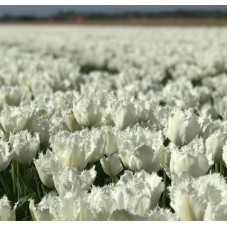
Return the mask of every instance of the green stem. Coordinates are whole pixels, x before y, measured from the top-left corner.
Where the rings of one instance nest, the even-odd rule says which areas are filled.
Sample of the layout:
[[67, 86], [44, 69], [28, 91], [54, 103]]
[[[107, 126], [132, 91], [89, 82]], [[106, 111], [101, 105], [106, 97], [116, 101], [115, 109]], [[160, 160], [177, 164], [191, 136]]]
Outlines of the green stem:
[[217, 163], [219, 162], [215, 163], [215, 172], [218, 173], [219, 173], [219, 163]]
[[[27, 195], [27, 194], [26, 191], [27, 193], [26, 187], [27, 186], [23, 185], [23, 196], [26, 197]], [[26, 172], [27, 166], [25, 165], [24, 164], [22, 170], [23, 168], [23, 175], [21, 176], [26, 176]]]
[[224, 172], [223, 163], [224, 162], [220, 161], [220, 173], [223, 177], [224, 176]]
[[[17, 198], [19, 201], [20, 197], [20, 190], [19, 186], [20, 184], [18, 176], [17, 178]], [[17, 171], [17, 175], [19, 175], [19, 162], [16, 162]]]
[[118, 181], [118, 177], [116, 175], [114, 178], [114, 182], [117, 183]]
[[13, 158], [12, 160], [12, 172], [13, 186], [13, 193], [15, 197], [16, 195], [16, 162]]
[[164, 186], [163, 199], [163, 208], [166, 208], [166, 196], [167, 182], [167, 177], [165, 171], [163, 171]]
[[42, 192], [43, 190], [43, 195], [46, 195], [47, 193], [45, 188], [43, 184], [41, 184]]

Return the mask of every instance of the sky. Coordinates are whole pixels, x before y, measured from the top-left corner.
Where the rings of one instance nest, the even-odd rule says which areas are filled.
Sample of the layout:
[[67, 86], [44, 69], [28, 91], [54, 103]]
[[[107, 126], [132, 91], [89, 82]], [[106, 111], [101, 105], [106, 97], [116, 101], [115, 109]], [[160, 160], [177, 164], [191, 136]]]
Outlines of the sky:
[[147, 12], [172, 11], [179, 9], [188, 10], [227, 10], [227, 5], [221, 6], [223, 5], [216, 5], [218, 6], [210, 5], [205, 6], [203, 5], [187, 5], [189, 6], [181, 5], [153, 5], [155, 6], [149, 5], [150, 6], [142, 5], [138, 6], [138, 5], [85, 5], [72, 5], [74, 6], [66, 5], [36, 5], [38, 6], [32, 5], [20, 5], [16, 6], [10, 5], [0, 5], [0, 16], [7, 14], [14, 15], [26, 15], [43, 16], [47, 16], [55, 14], [59, 11], [73, 11], [81, 13], [81, 12], [85, 13], [94, 12], [111, 13], [128, 12], [133, 11], [142, 12], [146, 11]]

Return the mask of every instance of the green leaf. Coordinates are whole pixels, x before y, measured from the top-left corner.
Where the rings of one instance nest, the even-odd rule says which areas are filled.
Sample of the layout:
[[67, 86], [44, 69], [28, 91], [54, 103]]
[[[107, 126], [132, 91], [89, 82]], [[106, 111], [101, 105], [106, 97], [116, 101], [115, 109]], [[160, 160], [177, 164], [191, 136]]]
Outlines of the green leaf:
[[26, 188], [29, 193], [32, 194], [33, 192], [33, 190], [28, 183], [25, 178], [23, 178], [19, 175], [17, 175], [20, 179]]
[[3, 175], [1, 171], [0, 174], [0, 180], [2, 184], [6, 194], [8, 198], [8, 199], [12, 201], [13, 200], [13, 196], [9, 187], [5, 180]]

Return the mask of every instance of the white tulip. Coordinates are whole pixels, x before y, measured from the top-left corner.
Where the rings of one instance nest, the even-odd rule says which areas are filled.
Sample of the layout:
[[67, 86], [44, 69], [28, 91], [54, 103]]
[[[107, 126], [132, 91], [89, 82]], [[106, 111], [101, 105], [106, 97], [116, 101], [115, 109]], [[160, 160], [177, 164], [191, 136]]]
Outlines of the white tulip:
[[216, 119], [218, 118], [218, 114], [216, 110], [213, 106], [209, 104], [206, 104], [202, 106], [201, 111], [202, 116], [209, 117], [209, 115], [212, 119]]
[[134, 214], [137, 214], [142, 216], [146, 216], [150, 210], [156, 206], [162, 193], [164, 190], [164, 185], [162, 181], [161, 183], [162, 178], [158, 177], [156, 173], [150, 174], [144, 171], [139, 172], [134, 174], [130, 171], [125, 171], [124, 175], [122, 175], [120, 179], [115, 186], [117, 186], [113, 193], [113, 195], [117, 204], [117, 209], [125, 209]]
[[15, 134], [10, 134], [9, 141], [11, 145], [13, 153], [13, 158], [22, 164], [27, 164], [31, 162], [35, 157], [39, 148], [40, 140], [39, 141], [39, 136], [37, 133], [32, 137], [30, 133], [26, 130], [27, 131], [21, 131], [14, 135]]
[[206, 209], [204, 217], [204, 221], [227, 221], [227, 205], [226, 201], [223, 201], [217, 205], [216, 204], [208, 203], [208, 205]]
[[165, 162], [165, 158], [167, 154], [163, 145], [163, 140], [161, 132], [157, 132], [146, 129], [136, 126], [131, 129], [126, 130], [119, 135], [118, 142], [119, 152], [119, 156], [124, 165], [128, 168], [134, 171], [138, 171], [145, 170], [149, 172], [156, 172], [161, 169], [161, 165]]
[[105, 144], [104, 150], [104, 154], [109, 155], [111, 155], [117, 152], [118, 147], [117, 142], [117, 136], [118, 130], [117, 130], [114, 128], [107, 126], [105, 126], [101, 128], [101, 130], [103, 133]]
[[95, 213], [88, 200], [87, 201], [87, 196], [88, 196], [85, 192], [80, 195], [74, 194], [68, 191], [65, 195], [60, 197], [59, 200], [60, 198], [59, 208], [60, 214], [59, 214], [62, 221], [73, 221], [71, 220], [78, 221], [92, 221], [97, 220]]
[[72, 110], [68, 109], [69, 110], [62, 111], [63, 122], [64, 122], [67, 127], [71, 132], [75, 131], [80, 130], [81, 127], [80, 126], [78, 123], [75, 118]]
[[196, 115], [190, 111], [188, 110], [184, 111], [184, 112], [180, 110], [175, 110], [177, 111], [173, 111], [169, 119], [167, 131], [167, 136], [170, 140], [172, 142], [177, 146], [181, 147], [191, 142], [196, 136], [199, 133], [200, 129], [197, 119]]
[[27, 108], [19, 107], [15, 107], [7, 106], [1, 111], [0, 118], [1, 129], [3, 130], [5, 138], [8, 138], [10, 133], [16, 134], [18, 132], [24, 130], [30, 118], [31, 114], [31, 112], [29, 112]]
[[217, 162], [222, 160], [223, 147], [227, 139], [227, 134], [221, 131], [222, 130], [217, 130], [219, 131], [216, 131], [211, 135], [207, 138], [206, 143], [206, 150], [207, 154], [212, 154], [213, 156], [214, 161]]
[[10, 152], [10, 148], [7, 142], [6, 142], [2, 140], [0, 140], [0, 172], [7, 168], [10, 163], [12, 158], [13, 152]]
[[88, 135], [88, 139], [84, 141], [84, 151], [88, 153], [90, 153], [91, 151], [92, 154], [90, 158], [90, 162], [94, 163], [95, 162], [99, 160], [104, 156], [105, 142], [105, 133], [101, 130], [98, 128], [93, 128], [93, 129], [89, 131]]
[[204, 141], [212, 134], [216, 131], [222, 128], [222, 122], [219, 120], [213, 121], [211, 118], [207, 117], [209, 118], [203, 117], [199, 117], [199, 120], [198, 121], [200, 125], [201, 131], [200, 129], [199, 136], [201, 136], [204, 140]]
[[[211, 211], [215, 211], [214, 206], [218, 207], [225, 199], [227, 195], [227, 185], [224, 178], [220, 174], [214, 173], [216, 174], [210, 174], [196, 178], [186, 177], [182, 174], [180, 178], [176, 183], [175, 178], [172, 182], [172, 186], [169, 187], [170, 191], [171, 205], [180, 219], [181, 220], [195, 220], [212, 219]], [[212, 205], [209, 209], [209, 202]], [[223, 213], [220, 213], [220, 218]]]
[[0, 109], [7, 105], [12, 106], [19, 106], [21, 102], [27, 100], [31, 100], [31, 93], [28, 88], [24, 86], [25, 87], [19, 87], [15, 86], [15, 87], [6, 86], [2, 86], [0, 90]]
[[168, 209], [162, 209], [158, 208], [158, 209], [153, 210], [149, 212], [148, 217], [146, 217], [146, 221], [177, 221], [178, 219], [177, 215], [174, 213], [173, 213]]
[[0, 200], [0, 221], [16, 221], [16, 216], [15, 212], [17, 207], [17, 203], [13, 208], [14, 209], [12, 209], [9, 201], [7, 197], [4, 195]]
[[53, 140], [51, 145], [53, 150], [53, 151], [58, 159], [58, 160], [63, 166], [68, 167], [70, 168], [75, 167], [80, 171], [84, 170], [90, 160], [92, 155], [93, 155], [94, 150], [98, 150], [99, 152], [97, 145], [94, 143], [92, 141], [88, 136], [89, 134], [88, 130], [81, 130], [83, 131], [72, 133], [64, 131], [60, 131], [54, 135]]
[[106, 157], [106, 158], [104, 157], [100, 160], [102, 167], [105, 173], [111, 177], [115, 177], [116, 176], [123, 170], [123, 166], [122, 165], [119, 156], [115, 154], [116, 155], [111, 155]]
[[202, 221], [203, 219], [206, 206], [206, 203], [197, 195], [196, 191], [191, 188], [189, 184], [185, 185], [187, 186], [183, 187], [176, 186], [170, 189], [171, 206], [174, 210], [181, 221]]
[[204, 176], [202, 176], [196, 179], [191, 180], [191, 186], [196, 190], [198, 194], [205, 202], [215, 204], [217, 205], [218, 204], [225, 199], [227, 191], [227, 185], [224, 178], [219, 174], [217, 173], [211, 173], [213, 174], [208, 174]]
[[92, 209], [93, 210], [94, 210], [95, 215], [97, 218], [97, 220], [102, 221], [108, 220], [108, 219], [113, 212], [114, 211], [116, 210], [116, 202], [113, 197], [112, 194], [113, 191], [115, 187], [112, 183], [111, 185], [106, 185], [102, 187], [98, 187], [92, 186], [91, 191], [88, 195], [88, 200]]
[[120, 100], [115, 104], [113, 108], [112, 113], [113, 120], [117, 128], [122, 129], [124, 129], [137, 123], [136, 116], [137, 112], [136, 107], [134, 103], [127, 100]]
[[57, 208], [58, 210], [58, 198], [56, 194], [57, 193], [51, 192], [49, 194], [45, 195], [37, 206], [35, 205], [34, 200], [30, 200], [29, 207], [29, 208], [33, 221], [58, 221]]
[[106, 92], [97, 92], [87, 97], [83, 95], [75, 101], [74, 100], [73, 106], [73, 110], [75, 118], [79, 124], [79, 125], [89, 127], [102, 125], [103, 123], [108, 124], [112, 123], [111, 122], [110, 115], [110, 108], [114, 99], [113, 95]]
[[174, 173], [178, 175], [184, 172], [186, 172], [190, 175], [194, 177], [197, 177], [205, 175], [213, 164], [213, 162], [212, 155], [209, 155], [205, 154], [205, 151], [202, 139], [195, 139], [189, 144], [181, 149], [181, 151], [174, 147], [173, 146], [171, 150], [170, 167], [170, 171], [171, 177]]
[[80, 193], [85, 190], [88, 190], [94, 181], [96, 176], [96, 172], [94, 168], [93, 168], [89, 170], [85, 170], [80, 173], [81, 172], [78, 172], [76, 168], [65, 168], [59, 172], [54, 172], [53, 175], [53, 179], [55, 187], [59, 195], [65, 195], [67, 192]]
[[50, 122], [46, 119], [42, 117], [33, 117], [31, 121], [29, 122], [28, 126], [28, 130], [33, 134], [37, 133], [39, 134], [40, 142], [45, 146], [47, 145], [49, 140], [49, 136]]
[[54, 157], [54, 153], [48, 150], [47, 150], [46, 154], [40, 153], [39, 158], [34, 160], [34, 163], [38, 172], [40, 179], [44, 185], [50, 188], [54, 188], [55, 187], [53, 178], [53, 174], [55, 173], [59, 173], [59, 172], [62, 168], [62, 167], [57, 161], [55, 155]]

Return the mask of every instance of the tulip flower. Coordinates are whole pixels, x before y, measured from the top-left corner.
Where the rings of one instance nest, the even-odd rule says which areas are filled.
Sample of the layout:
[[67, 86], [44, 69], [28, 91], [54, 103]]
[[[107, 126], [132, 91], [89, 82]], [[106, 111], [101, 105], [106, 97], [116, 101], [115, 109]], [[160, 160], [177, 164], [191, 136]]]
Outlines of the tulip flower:
[[215, 204], [209, 203], [206, 209], [204, 217], [204, 221], [227, 221], [227, 205], [226, 201], [223, 201], [217, 205]]
[[109, 155], [111, 155], [117, 152], [118, 147], [117, 142], [117, 136], [118, 130], [115, 130], [117, 129], [112, 127], [106, 126], [105, 126], [100, 129], [103, 133], [105, 143], [104, 150], [104, 154]]
[[107, 156], [106, 158], [104, 157], [100, 160], [102, 167], [105, 173], [111, 177], [114, 177], [118, 175], [123, 169], [123, 167], [121, 163], [120, 158], [116, 155], [110, 155], [112, 156]]
[[75, 118], [72, 110], [68, 109], [69, 110], [62, 111], [63, 121], [67, 127], [71, 132], [79, 130], [81, 128], [79, 124], [78, 123]]
[[51, 192], [50, 193], [43, 197], [40, 203], [36, 206], [34, 202], [34, 200], [30, 200], [29, 207], [29, 208], [33, 221], [53, 221], [58, 220], [57, 207], [59, 205], [58, 202], [58, 198], [56, 194], [57, 193]]
[[112, 195], [114, 188], [115, 188], [113, 184], [111, 185], [106, 185], [102, 187], [100, 187], [92, 186], [91, 191], [88, 195], [88, 197], [87, 197], [91, 207], [98, 221], [103, 221], [108, 220], [108, 219], [113, 212], [117, 209], [116, 206], [116, 202], [113, 197]]
[[13, 106], [19, 106], [21, 102], [27, 100], [25, 101], [31, 100], [31, 93], [28, 88], [29, 87], [24, 86], [22, 87], [14, 86], [16, 87], [6, 86], [2, 86], [0, 90], [0, 109], [2, 110], [4, 106], [8, 106], [6, 105]]
[[29, 122], [28, 129], [32, 134], [38, 133], [39, 135], [40, 140], [41, 144], [45, 145], [46, 146], [48, 144], [49, 140], [49, 136], [50, 122], [46, 119], [42, 117], [33, 117], [31, 121]]
[[32, 137], [30, 133], [26, 130], [27, 131], [21, 131], [14, 135], [15, 134], [10, 134], [9, 140], [12, 148], [13, 154], [13, 158], [22, 164], [27, 164], [31, 162], [35, 157], [39, 148], [40, 140], [39, 141], [39, 136], [37, 133]]
[[115, 104], [113, 108], [112, 113], [113, 120], [117, 128], [122, 129], [124, 129], [128, 127], [129, 126], [134, 126], [132, 125], [136, 124], [136, 108], [133, 102], [131, 102], [127, 100], [120, 100]]
[[171, 206], [174, 210], [181, 221], [202, 221], [204, 216], [206, 205], [206, 203], [197, 195], [196, 191], [191, 188], [189, 184], [188, 184], [183, 187], [184, 188], [177, 186], [179, 187], [174, 187], [170, 189]]
[[181, 149], [181, 151], [174, 147], [172, 147], [171, 151], [170, 166], [170, 170], [171, 176], [173, 173], [178, 174], [185, 172], [194, 177], [197, 177], [205, 175], [213, 164], [214, 163], [211, 155], [206, 154], [202, 139], [195, 139], [189, 144]]
[[112, 95], [105, 92], [101, 92], [89, 96], [88, 98], [84, 95], [83, 95], [75, 101], [74, 100], [73, 106], [73, 110], [75, 118], [79, 124], [79, 125], [89, 127], [102, 125], [104, 123], [111, 124], [110, 113], [110, 106], [111, 106], [114, 99]]
[[48, 150], [45, 155], [42, 153], [40, 153], [39, 158], [34, 160], [34, 163], [38, 172], [39, 176], [41, 180], [44, 185], [50, 188], [54, 188], [55, 187], [53, 179], [53, 175], [56, 171], [57, 174], [62, 168], [62, 167], [57, 161], [55, 155], [54, 157], [54, 153]]
[[85, 170], [80, 173], [81, 172], [78, 172], [76, 168], [65, 168], [60, 172], [53, 172], [53, 179], [55, 187], [59, 195], [65, 195], [67, 192], [80, 193], [81, 191], [88, 190], [94, 181], [96, 176], [96, 172], [93, 168], [89, 170]]
[[164, 165], [166, 155], [169, 155], [165, 151], [163, 144], [163, 140], [161, 132], [157, 132], [146, 129], [136, 126], [131, 129], [127, 129], [119, 135], [118, 143], [119, 151], [119, 156], [124, 165], [128, 168], [134, 171], [139, 171], [144, 170], [150, 172], [155, 172], [160, 170], [163, 163]]
[[114, 197], [117, 204], [117, 209], [126, 209], [131, 212], [140, 215], [145, 215], [148, 211], [156, 206], [161, 195], [164, 190], [164, 186], [162, 182], [160, 177], [158, 177], [156, 173], [150, 174], [143, 171], [136, 173], [133, 175], [131, 171], [126, 171], [117, 183], [116, 185], [118, 186], [114, 192]]
[[23, 107], [14, 107], [8, 106], [1, 111], [0, 118], [0, 123], [1, 127], [0, 127], [4, 133], [4, 137], [7, 138], [9, 137], [10, 132], [14, 134], [15, 134], [20, 131], [24, 130], [27, 124], [31, 114], [27, 108]]
[[207, 138], [206, 143], [206, 150], [207, 154], [212, 154], [213, 156], [214, 161], [217, 162], [222, 160], [223, 147], [227, 139], [227, 134], [221, 131], [222, 130], [217, 130], [219, 131], [216, 131], [211, 135]]
[[176, 110], [177, 111], [173, 111], [169, 119], [167, 130], [167, 136], [170, 140], [172, 142], [177, 146], [180, 147], [185, 145], [191, 142], [196, 136], [199, 133], [200, 129], [196, 115], [190, 111], [186, 111]]

